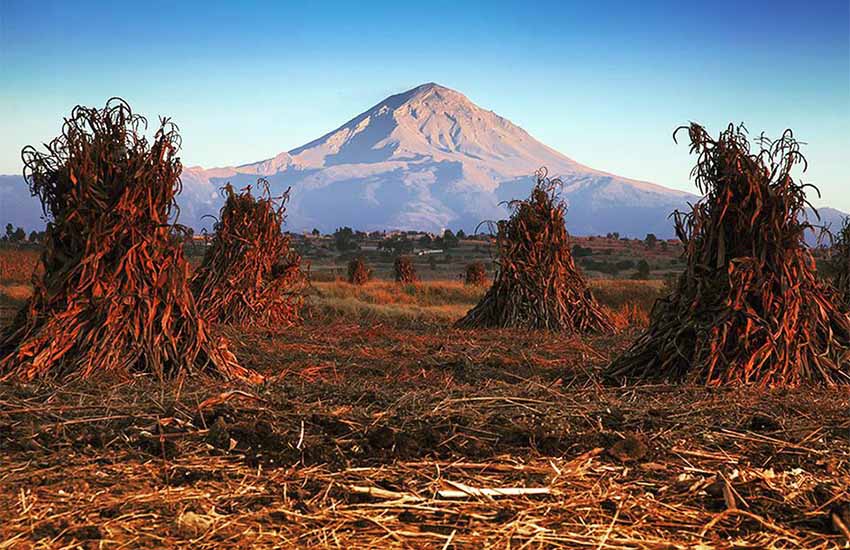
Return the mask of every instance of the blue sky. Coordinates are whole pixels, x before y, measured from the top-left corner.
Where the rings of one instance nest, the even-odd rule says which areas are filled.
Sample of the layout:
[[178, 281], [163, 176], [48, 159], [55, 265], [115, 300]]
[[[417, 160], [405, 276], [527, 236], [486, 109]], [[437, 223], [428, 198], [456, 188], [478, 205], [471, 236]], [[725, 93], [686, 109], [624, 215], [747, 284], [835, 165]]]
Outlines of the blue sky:
[[175, 1], [136, 3], [0, 1], [0, 173], [19, 173], [21, 148], [56, 136], [62, 119], [74, 104], [102, 105], [109, 96], [121, 95], [148, 118], [169, 114], [183, 130], [185, 164], [212, 167], [257, 161], [293, 148], [326, 133], [387, 96], [431, 80], [461, 91], [475, 102], [519, 124], [544, 143], [591, 167], [691, 191], [688, 174], [693, 161], [684, 145], [674, 146], [670, 135], [676, 126], [694, 119], [716, 131], [731, 121], [745, 121], [750, 131], [776, 134], [790, 126], [804, 142], [811, 167], [804, 179], [820, 186], [825, 199], [815, 202], [850, 210], [850, 1], [768, 2], [312, 2], [228, 3]]

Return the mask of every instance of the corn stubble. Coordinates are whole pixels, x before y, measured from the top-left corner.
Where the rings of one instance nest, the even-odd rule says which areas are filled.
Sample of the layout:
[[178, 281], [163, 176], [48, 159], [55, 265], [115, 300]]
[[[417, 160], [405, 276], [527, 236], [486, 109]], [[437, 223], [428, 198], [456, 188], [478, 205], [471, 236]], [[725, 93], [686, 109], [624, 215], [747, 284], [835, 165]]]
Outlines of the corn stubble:
[[349, 262], [348, 267], [348, 283], [355, 285], [364, 285], [372, 278], [372, 270], [366, 263], [362, 257], [356, 257]]
[[124, 101], [113, 97], [103, 109], [76, 107], [65, 121], [61, 135], [46, 145], [46, 153], [27, 146], [23, 152], [24, 174], [32, 193], [41, 200], [45, 215], [50, 218], [42, 258], [44, 273], [33, 276], [34, 294], [0, 338], [0, 374], [27, 379], [46, 376], [87, 376], [99, 371], [150, 371], [164, 378], [182, 371], [212, 371], [236, 378], [256, 379], [255, 373], [239, 366], [223, 338], [214, 338], [208, 331], [208, 325], [198, 314], [189, 284], [189, 268], [178, 237], [183, 228], [170, 222], [176, 209], [175, 196], [180, 190], [181, 163], [177, 155], [180, 143], [177, 127], [163, 118], [151, 142], [143, 135], [148, 121], [132, 112]]
[[464, 284], [472, 286], [486, 286], [489, 282], [486, 267], [483, 262], [472, 262], [466, 266], [464, 277]]
[[394, 261], [394, 275], [395, 281], [404, 284], [411, 284], [416, 283], [418, 279], [414, 264], [412, 260], [409, 256], [398, 256]]
[[657, 302], [651, 316], [649, 327], [636, 343], [607, 369], [612, 378], [668, 378], [711, 385], [744, 384], [762, 386], [798, 385], [806, 381], [833, 385], [850, 383], [850, 320], [834, 289], [818, 279], [814, 259], [804, 240], [804, 232], [812, 227], [803, 217], [807, 202], [805, 192], [807, 186], [793, 179], [791, 171], [805, 161], [790, 129], [774, 142], [761, 136], [753, 152], [744, 126], [731, 125], [715, 140], [697, 123], [687, 128], [692, 152], [699, 156], [691, 175], [705, 197], [687, 214], [675, 212], [676, 230], [685, 247], [686, 268], [670, 296]]
[[267, 181], [260, 179], [257, 183], [260, 193], [255, 197], [250, 186], [237, 193], [229, 183], [223, 189], [226, 199], [214, 228], [214, 233], [201, 265], [192, 279], [192, 286], [200, 312], [204, 318], [217, 322], [241, 326], [280, 327], [290, 326], [300, 320], [307, 280], [300, 255], [290, 248], [290, 237], [282, 232], [288, 191], [280, 198], [271, 197]]
[[834, 276], [834, 284], [840, 295], [844, 305], [850, 309], [850, 218], [845, 218], [841, 228], [836, 238], [830, 251], [830, 256], [829, 260], [830, 268]]
[[529, 199], [509, 202], [512, 213], [509, 219], [496, 223], [496, 259], [497, 271], [493, 284], [479, 303], [455, 324], [460, 328], [494, 327], [503, 328], [513, 327], [582, 333], [614, 331], [614, 325], [607, 314], [596, 301], [575, 264], [570, 249], [570, 240], [565, 227], [566, 205], [557, 197], [556, 190], [561, 180], [548, 178], [544, 168], [536, 174], [537, 180]]

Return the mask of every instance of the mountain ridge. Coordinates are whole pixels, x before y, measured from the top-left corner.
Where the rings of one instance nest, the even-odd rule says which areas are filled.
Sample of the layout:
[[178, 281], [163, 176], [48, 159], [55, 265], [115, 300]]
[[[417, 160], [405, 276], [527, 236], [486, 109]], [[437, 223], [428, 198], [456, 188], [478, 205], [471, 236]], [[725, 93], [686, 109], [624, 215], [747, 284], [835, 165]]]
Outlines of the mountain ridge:
[[[699, 199], [696, 195], [590, 168], [545, 145], [506, 118], [477, 105], [459, 92], [432, 82], [389, 96], [336, 128], [303, 145], [256, 162], [215, 168], [186, 167], [183, 174], [183, 191], [178, 199], [182, 223], [198, 228], [210, 225], [203, 216], [217, 213], [222, 201], [219, 188], [227, 182], [239, 187], [254, 183], [258, 177], [266, 178], [277, 195], [292, 186], [291, 200], [287, 210], [287, 229], [297, 231], [317, 228], [326, 232], [345, 225], [365, 230], [412, 229], [438, 232], [444, 228], [471, 230], [483, 220], [506, 217], [504, 202], [527, 195], [533, 183], [532, 174], [542, 166], [564, 183], [559, 191], [568, 204], [567, 227], [574, 235], [615, 232], [636, 237], [655, 232], [659, 237], [674, 236], [669, 213]], [[20, 212], [31, 216], [31, 204], [0, 208], [0, 216], [8, 217]], [[8, 196], [9, 177], [0, 180], [0, 196]]]

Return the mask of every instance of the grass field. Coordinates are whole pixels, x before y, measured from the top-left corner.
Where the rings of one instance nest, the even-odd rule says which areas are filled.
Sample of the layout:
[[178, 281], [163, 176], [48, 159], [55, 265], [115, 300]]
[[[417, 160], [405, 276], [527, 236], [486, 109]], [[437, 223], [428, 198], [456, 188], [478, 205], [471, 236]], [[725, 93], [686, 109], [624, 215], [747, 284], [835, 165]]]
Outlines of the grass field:
[[[288, 330], [224, 330], [242, 364], [263, 372], [269, 381], [257, 387], [197, 376], [166, 384], [142, 374], [68, 382], [0, 382], [0, 549], [11, 548], [490, 548], [509, 549], [573, 548], [606, 549], [843, 548], [846, 542], [834, 519], [850, 512], [850, 392], [846, 388], [785, 390], [721, 389], [662, 384], [621, 387], [607, 384], [600, 371], [632, 342], [655, 298], [663, 294], [663, 282], [594, 279], [591, 286], [603, 305], [621, 317], [617, 335], [581, 337], [520, 330], [455, 330], [450, 325], [485, 292], [449, 279], [404, 286], [378, 279], [360, 288], [338, 281], [314, 282], [304, 323]], [[27, 293], [29, 274], [16, 274], [0, 281], [7, 305], [19, 306]]]

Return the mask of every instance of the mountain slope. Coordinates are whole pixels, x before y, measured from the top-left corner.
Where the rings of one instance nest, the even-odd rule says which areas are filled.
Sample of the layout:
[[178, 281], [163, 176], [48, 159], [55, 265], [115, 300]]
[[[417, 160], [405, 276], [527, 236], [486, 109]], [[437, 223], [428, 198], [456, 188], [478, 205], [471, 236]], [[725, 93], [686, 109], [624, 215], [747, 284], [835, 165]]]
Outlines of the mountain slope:
[[[300, 147], [259, 162], [232, 167], [208, 169], [193, 167], [184, 170], [180, 222], [197, 227], [210, 224], [202, 216], [216, 213], [221, 203], [219, 188], [228, 181], [239, 187], [255, 182], [258, 177], [266, 177], [277, 194], [292, 186], [286, 227], [294, 232], [315, 227], [326, 232], [345, 225], [365, 230], [388, 229], [416, 229], [438, 231], [446, 227], [471, 231], [483, 220], [504, 218], [506, 211], [502, 202], [527, 195], [532, 185], [532, 173], [542, 165], [563, 181], [562, 195], [570, 205], [566, 225], [574, 234], [603, 234], [616, 231], [623, 235], [641, 236], [651, 232], [664, 237], [673, 236], [669, 213], [697, 199], [694, 195], [601, 172], [582, 165], [543, 144], [506, 119], [481, 108], [456, 91], [430, 83], [390, 97], [327, 134]], [[18, 216], [19, 206], [0, 205], [0, 216]]]
[[194, 222], [202, 211], [213, 211], [218, 200], [214, 191], [227, 180], [239, 185], [247, 184], [264, 175], [277, 191], [293, 185], [288, 224], [293, 231], [315, 227], [328, 232], [341, 224], [364, 229], [420, 229], [438, 231], [446, 227], [470, 231], [482, 220], [504, 218], [505, 208], [499, 203], [528, 194], [533, 172], [543, 165], [564, 181], [563, 195], [572, 208], [567, 220], [571, 230], [579, 234], [618, 231], [624, 234], [671, 233], [665, 216], [676, 207], [682, 207], [693, 196], [645, 182], [622, 178], [588, 168], [535, 140], [524, 130], [492, 112], [479, 108], [459, 92], [431, 83], [390, 97], [333, 131], [301, 147], [257, 163], [215, 170], [189, 169], [184, 176], [185, 184], [187, 220]]

